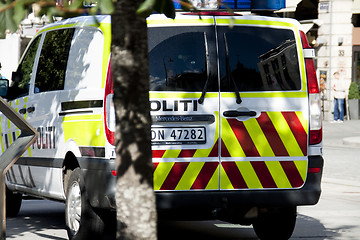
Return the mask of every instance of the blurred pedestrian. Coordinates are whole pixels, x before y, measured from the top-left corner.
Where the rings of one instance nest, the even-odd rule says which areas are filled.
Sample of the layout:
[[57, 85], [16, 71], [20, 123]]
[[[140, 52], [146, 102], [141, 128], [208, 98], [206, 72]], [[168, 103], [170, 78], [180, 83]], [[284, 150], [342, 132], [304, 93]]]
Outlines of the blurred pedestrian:
[[346, 85], [345, 81], [341, 77], [339, 72], [336, 72], [333, 74], [334, 78], [333, 86], [334, 94], [334, 122], [343, 122], [344, 118], [344, 104], [346, 96]]
[[2, 66], [0, 61], [0, 79], [8, 79], [4, 77], [1, 73]]

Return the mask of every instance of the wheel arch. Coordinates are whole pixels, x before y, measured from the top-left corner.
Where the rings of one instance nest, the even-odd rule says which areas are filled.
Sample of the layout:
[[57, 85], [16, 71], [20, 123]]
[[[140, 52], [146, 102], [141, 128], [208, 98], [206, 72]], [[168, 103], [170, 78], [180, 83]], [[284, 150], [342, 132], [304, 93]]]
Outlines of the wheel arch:
[[65, 196], [66, 196], [68, 183], [69, 178], [73, 170], [80, 167], [80, 165], [76, 157], [73, 152], [69, 151], [70, 152], [67, 152], [64, 159], [62, 168], [63, 178], [63, 187]]

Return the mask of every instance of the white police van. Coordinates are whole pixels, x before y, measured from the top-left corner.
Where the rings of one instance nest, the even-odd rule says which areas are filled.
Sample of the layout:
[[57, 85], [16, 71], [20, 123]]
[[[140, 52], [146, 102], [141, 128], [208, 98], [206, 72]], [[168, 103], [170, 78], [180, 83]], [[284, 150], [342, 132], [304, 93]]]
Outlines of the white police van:
[[[187, 219], [220, 219], [235, 223], [252, 224], [260, 239], [286, 239], [290, 237], [295, 226], [297, 205], [315, 205], [319, 199], [323, 163], [322, 152], [322, 129], [319, 92], [313, 60], [314, 54], [299, 23], [292, 19], [250, 15], [230, 16], [222, 11], [201, 12], [201, 18], [195, 14], [178, 12], [175, 21], [155, 14], [148, 18], [148, 26], [150, 69], [150, 104], [153, 123], [151, 132], [154, 172], [154, 188], [156, 195], [159, 215]], [[102, 212], [115, 209], [115, 180], [114, 111], [112, 103], [112, 81], [109, 73], [111, 34], [111, 16], [89, 16], [69, 19], [49, 25], [38, 32], [27, 48], [5, 96], [9, 102], [39, 133], [38, 139], [7, 173], [7, 214], [16, 217], [20, 207], [22, 194], [66, 202], [66, 222], [70, 238], [86, 239], [99, 238], [104, 228]], [[19, 134], [19, 130], [1, 114], [1, 150], [7, 149]]]

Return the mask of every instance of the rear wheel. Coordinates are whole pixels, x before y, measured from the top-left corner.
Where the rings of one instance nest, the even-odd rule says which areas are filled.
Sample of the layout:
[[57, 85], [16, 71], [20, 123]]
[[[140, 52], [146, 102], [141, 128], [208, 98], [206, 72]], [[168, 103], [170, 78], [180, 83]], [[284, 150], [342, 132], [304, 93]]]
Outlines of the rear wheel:
[[6, 217], [16, 217], [18, 214], [20, 210], [22, 202], [22, 194], [13, 192], [7, 188], [6, 189]]
[[253, 227], [258, 237], [262, 240], [270, 240], [274, 239], [281, 240], [286, 240], [290, 238], [292, 234], [295, 227], [296, 219], [296, 207], [289, 207], [287, 208], [282, 208], [272, 209], [266, 212], [260, 213], [258, 217], [253, 224]]
[[93, 239], [102, 239], [104, 232], [104, 223], [100, 217], [96, 213], [89, 203], [86, 192], [85, 187], [84, 180], [80, 169], [76, 168], [70, 175], [67, 184], [67, 191], [65, 217], [68, 235], [70, 239], [74, 240]]

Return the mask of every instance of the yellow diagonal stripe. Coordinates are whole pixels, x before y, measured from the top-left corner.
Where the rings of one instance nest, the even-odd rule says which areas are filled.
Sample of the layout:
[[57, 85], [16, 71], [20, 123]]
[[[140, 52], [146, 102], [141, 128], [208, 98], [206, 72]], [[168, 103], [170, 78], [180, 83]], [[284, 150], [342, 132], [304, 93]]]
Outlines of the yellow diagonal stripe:
[[300, 161], [294, 161], [294, 163], [298, 170], [300, 175], [301, 175], [303, 181], [305, 182], [307, 173], [308, 165], [308, 161], [304, 160]]
[[275, 155], [268, 141], [265, 136], [256, 119], [252, 118], [244, 122], [244, 125], [247, 130], [257, 149], [261, 157], [271, 157], [275, 156]]
[[241, 174], [249, 189], [262, 189], [263, 187], [257, 175], [250, 162], [248, 161], [237, 161], [236, 164]]
[[234, 189], [234, 188], [225, 171], [223, 167], [221, 167], [221, 174], [220, 189]]
[[163, 158], [177, 158], [179, 155], [181, 151], [181, 149], [168, 149], [170, 150], [166, 150], [162, 157]]
[[219, 169], [220, 165], [219, 164], [216, 170], [210, 180], [205, 189], [208, 190], [212, 190], [219, 189]]
[[271, 120], [283, 143], [285, 147], [288, 152], [290, 157], [299, 156], [304, 156], [301, 149], [300, 149], [299, 145], [294, 136], [287, 122], [283, 116], [281, 112], [267, 112], [269, 117]]
[[265, 163], [269, 171], [272, 176], [274, 181], [276, 184], [278, 188], [292, 188], [292, 186], [287, 177], [279, 161], [265, 161]]
[[162, 162], [160, 163], [159, 163], [154, 172], [153, 176], [154, 190], [159, 190], [166, 179], [174, 164], [174, 162]]
[[228, 122], [225, 118], [222, 118], [221, 121], [221, 129], [222, 131], [221, 136], [222, 140], [227, 148], [229, 152], [230, 156], [235, 157], [246, 157], [246, 156], [243, 150], [234, 133], [231, 128], [230, 124]]
[[296, 111], [295, 114], [296, 114], [304, 129], [306, 133], [307, 135], [308, 133], [308, 122], [306, 118], [304, 117], [303, 112], [299, 111]]
[[190, 190], [191, 187], [196, 179], [202, 168], [205, 163], [206, 162], [190, 162], [182, 177], [181, 178], [176, 187], [175, 190]]

